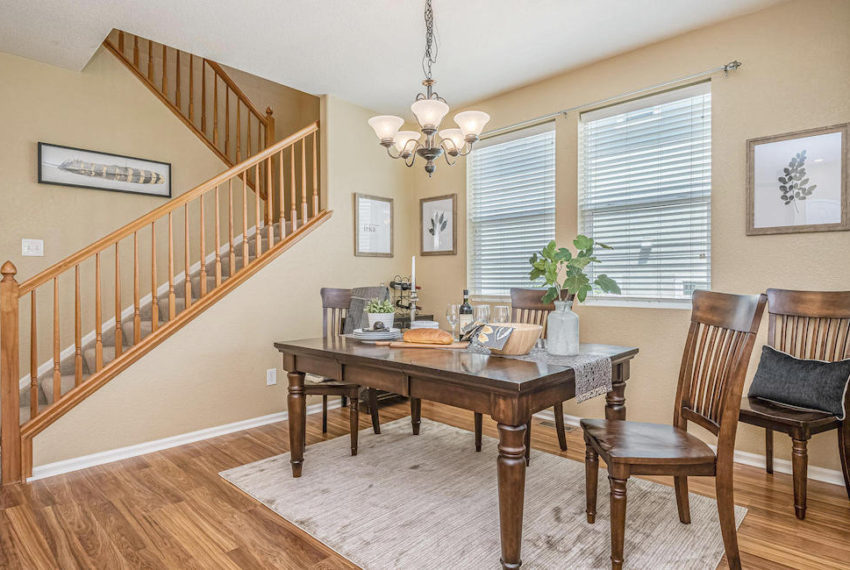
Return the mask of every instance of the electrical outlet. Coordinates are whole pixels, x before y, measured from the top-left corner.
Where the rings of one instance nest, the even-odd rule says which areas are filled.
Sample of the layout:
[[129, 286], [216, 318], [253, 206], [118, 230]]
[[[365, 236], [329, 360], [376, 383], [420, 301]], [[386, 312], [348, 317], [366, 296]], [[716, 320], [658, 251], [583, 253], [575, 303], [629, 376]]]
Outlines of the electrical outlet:
[[44, 256], [44, 249], [43, 240], [24, 238], [21, 243], [22, 245], [22, 256]]
[[273, 368], [274, 369], [267, 369], [266, 376], [266, 382], [267, 386], [269, 386], [277, 384], [277, 369]]

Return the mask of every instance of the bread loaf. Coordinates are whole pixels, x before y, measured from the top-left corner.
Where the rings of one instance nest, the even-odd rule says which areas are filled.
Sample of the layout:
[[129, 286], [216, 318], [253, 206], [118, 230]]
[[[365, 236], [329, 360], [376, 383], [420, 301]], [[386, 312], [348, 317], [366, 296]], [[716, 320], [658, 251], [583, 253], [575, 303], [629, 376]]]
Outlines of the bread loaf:
[[403, 342], [443, 345], [448, 345], [453, 343], [452, 335], [446, 331], [438, 329], [419, 328], [417, 329], [410, 329], [403, 333]]

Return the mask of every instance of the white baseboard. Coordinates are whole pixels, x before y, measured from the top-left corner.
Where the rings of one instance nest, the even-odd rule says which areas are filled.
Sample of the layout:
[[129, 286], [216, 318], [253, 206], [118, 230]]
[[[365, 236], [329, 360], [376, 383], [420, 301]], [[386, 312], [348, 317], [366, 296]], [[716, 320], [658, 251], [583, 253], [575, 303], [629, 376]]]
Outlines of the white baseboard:
[[[842, 472], [838, 470], [834, 470], [810, 465], [808, 468], [808, 478], [815, 480], [837, 485], [844, 486], [844, 480]], [[735, 450], [734, 459], [736, 463], [765, 469], [766, 459], [764, 455], [739, 450]], [[774, 472], [788, 474], [792, 474], [792, 465], [790, 460], [774, 458]], [[580, 417], [564, 414], [564, 423], [574, 426], [579, 426]], [[545, 410], [535, 414], [535, 416], [554, 421], [554, 413], [550, 410]], [[711, 445], [709, 446], [716, 450], [715, 446]]]
[[[182, 434], [144, 443], [133, 445], [38, 466], [33, 468], [33, 475], [26, 480], [28, 482], [99, 465], [105, 464], [207, 439], [268, 424], [283, 421], [288, 418], [288, 413], [285, 411]], [[307, 414], [320, 413], [322, 407], [320, 403], [307, 407]], [[328, 409], [340, 408], [341, 400], [334, 398], [328, 402]]]

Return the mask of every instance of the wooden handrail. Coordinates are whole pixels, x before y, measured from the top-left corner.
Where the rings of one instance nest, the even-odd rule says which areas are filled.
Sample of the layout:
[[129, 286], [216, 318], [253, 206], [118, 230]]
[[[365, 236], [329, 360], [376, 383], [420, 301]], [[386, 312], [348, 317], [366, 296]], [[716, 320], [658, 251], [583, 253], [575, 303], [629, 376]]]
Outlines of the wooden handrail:
[[242, 101], [245, 105], [260, 122], [265, 122], [265, 118], [262, 112], [255, 107], [248, 97], [236, 84], [221, 66], [217, 62], [204, 58], [204, 62], [208, 64], [222, 80]]
[[195, 198], [234, 177], [249, 170], [261, 162], [318, 130], [320, 124], [316, 121], [250, 158], [162, 205], [60, 261], [24, 282], [20, 286], [19, 296], [23, 296], [35, 288], [92, 256], [146, 226], [168, 212], [172, 212]]

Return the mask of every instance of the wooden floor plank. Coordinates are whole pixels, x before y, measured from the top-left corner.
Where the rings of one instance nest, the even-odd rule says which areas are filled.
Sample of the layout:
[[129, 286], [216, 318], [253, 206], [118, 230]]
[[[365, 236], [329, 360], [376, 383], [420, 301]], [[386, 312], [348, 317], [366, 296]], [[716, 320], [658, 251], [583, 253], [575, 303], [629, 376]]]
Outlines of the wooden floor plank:
[[[222, 479], [218, 472], [288, 451], [288, 425], [280, 422], [20, 486], [0, 488], [0, 568], [26, 568], [128, 567], [137, 568], [305, 568], [321, 570], [357, 567]], [[809, 507], [805, 522], [794, 518], [792, 478], [784, 474], [769, 475], [759, 468], [737, 465], [735, 469], [735, 501], [750, 509], [738, 533], [743, 565], [747, 569], [850, 568], [850, 505], [843, 487], [809, 481]], [[585, 460], [581, 430], [568, 426], [568, 452], [561, 452], [551, 421], [534, 419], [532, 448], [578, 461]], [[330, 410], [327, 434], [321, 433], [321, 415], [308, 415], [307, 444], [348, 436], [348, 408]], [[473, 413], [423, 401], [422, 416], [467, 430], [473, 429]], [[408, 416], [407, 402], [381, 408], [382, 423]], [[714, 497], [714, 481], [710, 478], [692, 478], [689, 485], [692, 492]], [[484, 435], [497, 437], [495, 421], [485, 418]], [[368, 414], [360, 414], [361, 430], [371, 426]], [[669, 478], [649, 478], [670, 485]]]

